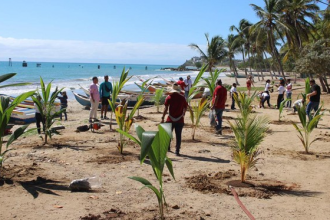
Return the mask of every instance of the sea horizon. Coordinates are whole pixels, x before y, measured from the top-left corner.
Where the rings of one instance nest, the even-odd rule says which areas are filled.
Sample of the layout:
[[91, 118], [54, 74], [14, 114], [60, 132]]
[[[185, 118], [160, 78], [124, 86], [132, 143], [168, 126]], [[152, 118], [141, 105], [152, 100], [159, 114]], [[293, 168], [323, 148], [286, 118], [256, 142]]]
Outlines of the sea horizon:
[[[18, 95], [24, 92], [34, 90], [40, 88], [40, 78], [41, 76], [46, 83], [52, 82], [53, 84], [52, 88], [55, 89], [56, 85], [60, 88], [65, 88], [66, 91], [73, 90], [78, 90], [75, 92], [82, 93], [80, 87], [87, 88], [91, 83], [91, 79], [95, 76], [99, 78], [99, 83], [103, 82], [104, 75], [109, 75], [109, 81], [112, 82], [118, 81], [124, 67], [125, 67], [125, 70], [129, 70], [129, 76], [134, 76], [126, 83], [124, 90], [139, 91], [139, 89], [134, 83], [141, 84], [140, 78], [144, 79], [144, 80], [152, 78], [154, 82], [165, 83], [164, 79], [169, 80], [173, 79], [177, 80], [181, 77], [186, 77], [187, 75], [191, 75], [193, 79], [198, 73], [198, 71], [180, 71], [162, 70], [162, 68], [176, 68], [180, 65], [166, 65], [144, 64], [130, 64], [108, 63], [93, 63], [71, 62], [35, 62], [31, 61], [27, 62], [27, 67], [22, 66], [23, 61], [13, 61], [10, 67], [8, 61], [0, 61], [0, 75], [8, 73], [17, 73], [16, 76], [5, 82], [6, 83], [31, 83], [30, 85], [19, 87], [10, 87], [0, 90], [0, 93], [4, 93], [8, 95]], [[69, 99], [73, 99], [72, 92], [69, 93]], [[41, 64], [38, 68], [37, 64]], [[225, 76], [222, 72], [221, 76]]]

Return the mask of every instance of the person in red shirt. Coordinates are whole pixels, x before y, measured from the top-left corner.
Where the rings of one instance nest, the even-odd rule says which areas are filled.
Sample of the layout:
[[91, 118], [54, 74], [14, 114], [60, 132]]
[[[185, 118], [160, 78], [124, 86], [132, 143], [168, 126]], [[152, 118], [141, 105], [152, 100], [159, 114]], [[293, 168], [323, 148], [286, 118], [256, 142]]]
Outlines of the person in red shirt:
[[225, 104], [227, 99], [227, 92], [226, 88], [222, 86], [222, 82], [221, 79], [217, 81], [217, 87], [216, 87], [214, 92], [211, 106], [211, 110], [215, 110], [216, 115], [218, 122], [216, 128], [216, 133], [218, 134], [222, 134], [222, 118], [223, 112], [225, 108]]
[[[176, 150], [175, 155], [180, 156], [181, 139], [183, 127], [184, 127], [184, 118], [186, 110], [188, 105], [183, 95], [181, 95], [181, 91], [180, 86], [176, 83], [172, 85], [172, 89], [169, 93], [169, 94], [165, 100], [165, 108], [163, 114], [161, 123], [164, 123], [165, 116], [168, 112], [168, 116], [166, 122], [167, 123], [172, 123], [172, 131], [175, 130], [176, 138]], [[170, 146], [168, 150], [170, 151]]]
[[177, 83], [181, 88], [181, 90], [184, 90], [186, 86], [186, 85], [182, 77], [180, 77], [178, 82]]

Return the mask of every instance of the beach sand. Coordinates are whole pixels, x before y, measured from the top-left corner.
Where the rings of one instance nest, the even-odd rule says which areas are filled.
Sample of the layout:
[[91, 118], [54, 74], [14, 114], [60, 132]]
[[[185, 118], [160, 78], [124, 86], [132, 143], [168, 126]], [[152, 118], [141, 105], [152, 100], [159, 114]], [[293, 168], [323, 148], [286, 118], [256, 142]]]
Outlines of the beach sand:
[[[312, 135], [318, 139], [311, 147], [312, 154], [306, 155], [295, 130], [290, 121], [298, 122], [297, 115], [291, 115], [292, 109], [284, 109], [282, 123], [278, 123], [278, 110], [255, 108], [256, 114], [268, 116], [271, 122], [269, 125], [270, 129], [260, 147], [263, 152], [257, 165], [248, 172], [250, 182], [260, 186], [252, 188], [238, 185], [240, 166], [233, 161], [231, 147], [234, 140], [227, 121], [236, 117], [238, 111], [224, 111], [224, 135], [216, 135], [209, 125], [208, 113], [201, 120], [202, 127], [197, 129], [195, 142], [191, 140], [191, 130], [189, 112], [185, 118], [186, 125], [183, 131], [182, 156], [178, 157], [171, 153], [167, 155], [173, 160], [175, 181], [166, 169], [164, 177], [164, 190], [169, 207], [165, 214], [166, 219], [248, 219], [229, 191], [227, 183], [234, 185], [243, 203], [256, 219], [329, 219], [330, 190], [329, 186], [330, 164], [330, 132], [329, 127], [330, 115], [327, 111]], [[90, 214], [95, 216], [84, 219], [153, 219], [158, 216], [157, 200], [154, 194], [147, 189], [140, 190], [141, 184], [126, 177], [133, 176], [140, 176], [156, 183], [151, 167], [147, 164], [140, 165], [138, 157], [140, 148], [131, 142], [124, 148], [125, 156], [119, 155], [117, 148], [118, 133], [109, 131], [108, 125], [93, 133], [91, 131], [76, 133], [76, 127], [87, 123], [89, 111], [84, 109], [75, 101], [70, 101], [68, 109], [68, 121], [56, 122], [55, 125], [63, 125], [67, 127], [45, 145], [37, 135], [21, 138], [11, 146], [16, 149], [9, 153], [4, 165], [4, 173], [9, 179], [0, 186], [0, 207], [1, 219], [78, 219]], [[69, 183], [73, 180], [92, 176], [98, 176], [102, 186], [91, 192], [71, 192], [68, 188]], [[156, 113], [156, 107], [140, 110], [141, 119], [135, 121], [147, 130], [155, 130], [161, 119], [161, 113]], [[294, 100], [302, 90], [304, 83], [300, 79], [294, 87], [293, 96]], [[330, 109], [330, 95], [324, 94], [320, 97], [325, 104], [325, 108]], [[271, 93], [271, 103], [275, 105], [277, 94]], [[224, 83], [232, 84], [235, 79], [225, 79]], [[245, 87], [245, 79], [239, 79], [242, 87]], [[254, 86], [263, 86], [264, 82], [257, 82]], [[231, 104], [231, 99], [227, 98], [227, 104]], [[135, 135], [133, 127], [130, 132]], [[100, 214], [100, 218], [94, 217]]]

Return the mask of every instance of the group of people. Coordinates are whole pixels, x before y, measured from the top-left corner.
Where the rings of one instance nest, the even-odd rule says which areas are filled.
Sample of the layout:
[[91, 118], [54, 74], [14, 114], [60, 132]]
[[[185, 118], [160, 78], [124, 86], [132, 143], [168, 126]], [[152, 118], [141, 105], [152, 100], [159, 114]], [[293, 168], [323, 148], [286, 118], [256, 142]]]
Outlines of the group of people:
[[[188, 107], [187, 101], [190, 88], [192, 87], [192, 80], [189, 74], [184, 81], [181, 76], [178, 81], [172, 85], [172, 89], [169, 91], [164, 103], [165, 107], [161, 119], [161, 123], [172, 123], [172, 131], [175, 131], [176, 136], [175, 155], [180, 156], [181, 141], [185, 114]], [[100, 84], [98, 89], [98, 78], [93, 76], [93, 83], [90, 87], [90, 98], [91, 104], [90, 117], [90, 121], [95, 120], [98, 107], [100, 101], [102, 102], [101, 119], [108, 119], [106, 115], [109, 103], [110, 95], [112, 91], [112, 85], [108, 80], [107, 74], [104, 78], [104, 82]], [[222, 84], [221, 78], [216, 82], [216, 87], [212, 95], [211, 110], [215, 112], [215, 116], [217, 120], [216, 128], [216, 134], [222, 134], [222, 116], [225, 109], [225, 104], [227, 100], [227, 89]], [[312, 109], [317, 110], [320, 99], [320, 87], [316, 85], [314, 80], [310, 80], [312, 93], [306, 95], [311, 99], [306, 109], [308, 116]], [[282, 79], [280, 79], [280, 83], [276, 85], [278, 88], [277, 106], [278, 108], [286, 93], [286, 98], [291, 99], [292, 95], [292, 85], [289, 78], [286, 82]], [[270, 93], [271, 89], [270, 80], [266, 80], [265, 90], [261, 94], [261, 107], [264, 107], [264, 103], [266, 102], [270, 108]], [[234, 82], [230, 90], [230, 94], [232, 99], [231, 109], [235, 110], [235, 101], [234, 97], [237, 92], [237, 86]], [[247, 81], [248, 93], [249, 95], [253, 82], [252, 76], [250, 76]], [[288, 102], [286, 106], [291, 107], [291, 102]], [[171, 151], [170, 145], [167, 151]]]
[[185, 80], [181, 77], [179, 79], [176, 84], [180, 86], [181, 90], [184, 91], [184, 95], [186, 100], [187, 100], [189, 95], [189, 91], [192, 87], [192, 82], [191, 77], [189, 74]]
[[[289, 79], [286, 80], [286, 83], [284, 79], [280, 78], [280, 83], [275, 85], [277, 88], [278, 93], [277, 100], [276, 108], [279, 109], [281, 102], [284, 101], [284, 95], [286, 95], [286, 99], [288, 100], [286, 103], [286, 107], [291, 108], [292, 103], [291, 99], [292, 95], [292, 87], [291, 80]], [[268, 107], [271, 107], [270, 100], [270, 93], [273, 92], [273, 86], [270, 85], [270, 81], [269, 78], [266, 82], [264, 91], [259, 92], [259, 95], [258, 95], [260, 99], [259, 107], [261, 108], [265, 108], [264, 103], [267, 102]]]
[[89, 86], [90, 96], [91, 107], [90, 109], [89, 122], [92, 123], [94, 119], [94, 121], [98, 121], [97, 116], [97, 111], [99, 106], [99, 102], [101, 102], [101, 120], [103, 119], [105, 120], [110, 118], [107, 117], [107, 113], [109, 105], [110, 96], [112, 92], [112, 84], [109, 80], [109, 76], [105, 74], [104, 78], [104, 82], [102, 82], [98, 87], [98, 79], [95, 75], [92, 79], [93, 83]]
[[[281, 78], [279, 84], [275, 85], [277, 88], [278, 94], [277, 99], [277, 103], [276, 108], [279, 109], [281, 104], [284, 100], [284, 96], [286, 96], [287, 101], [286, 103], [286, 107], [291, 109], [292, 105], [292, 84], [290, 79], [285, 80]], [[314, 79], [313, 78], [310, 82], [311, 89], [311, 93], [305, 95], [308, 100], [307, 99], [308, 102], [306, 108], [306, 116], [307, 114], [310, 120], [311, 117], [311, 112], [312, 110], [316, 111], [319, 107], [321, 90], [319, 85], [316, 84]], [[265, 90], [259, 93], [260, 101], [260, 108], [264, 108], [264, 103], [267, 102], [268, 106], [271, 107], [270, 100], [270, 93], [271, 89], [270, 80], [266, 80]], [[295, 113], [306, 101], [307, 100], [302, 99], [298, 99], [293, 104], [293, 108]]]

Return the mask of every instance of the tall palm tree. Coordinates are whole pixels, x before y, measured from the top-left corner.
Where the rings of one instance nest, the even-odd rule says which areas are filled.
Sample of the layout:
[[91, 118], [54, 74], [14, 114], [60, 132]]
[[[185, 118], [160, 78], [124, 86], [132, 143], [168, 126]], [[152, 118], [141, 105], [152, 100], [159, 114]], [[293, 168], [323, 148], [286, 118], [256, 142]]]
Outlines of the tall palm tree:
[[[240, 45], [244, 63], [245, 65], [245, 56], [247, 53], [249, 57], [250, 38], [250, 33], [249, 29], [252, 25], [252, 23], [251, 23], [245, 19], [241, 19], [237, 28], [234, 24], [230, 27], [230, 31], [236, 31], [238, 34], [238, 38], [237, 36], [236, 41], [238, 41]], [[247, 77], [247, 70], [245, 67], [245, 73]]]
[[294, 49], [296, 53], [293, 55], [297, 55], [302, 48], [304, 42], [308, 42], [311, 37], [314, 38], [313, 33], [315, 29], [314, 23], [317, 21], [319, 8], [314, 2], [314, 0], [286, 0], [284, 2], [283, 13], [281, 17], [282, 22], [291, 27], [290, 31], [284, 30], [285, 34], [289, 48]]
[[208, 66], [208, 71], [211, 72], [213, 67], [218, 63], [222, 61], [226, 56], [227, 52], [225, 49], [225, 42], [223, 38], [217, 35], [212, 38], [210, 42], [209, 38], [209, 34], [205, 32], [205, 36], [207, 41], [207, 51], [205, 52], [196, 44], [193, 43], [189, 45], [191, 48], [197, 50], [201, 55], [202, 59], [203, 59], [207, 62]]
[[281, 21], [281, 14], [284, 8], [283, 0], [264, 0], [265, 7], [263, 8], [254, 4], [250, 4], [250, 5], [256, 13], [260, 20], [260, 21], [255, 24], [251, 28], [251, 32], [254, 33], [259, 32], [263, 32], [267, 33], [267, 39], [270, 50], [273, 57], [278, 64], [280, 71], [285, 80], [285, 77], [282, 64], [278, 50], [276, 46], [277, 37], [281, 38], [284, 43], [283, 31], [288, 32], [292, 32], [291, 27]]
[[236, 84], [239, 85], [237, 78], [238, 74], [234, 59], [235, 58], [235, 54], [239, 53], [241, 50], [241, 48], [239, 42], [235, 40], [238, 38], [238, 35], [229, 34], [226, 42], [226, 46], [228, 50], [227, 54], [228, 60], [229, 58], [230, 69], [234, 72]]

